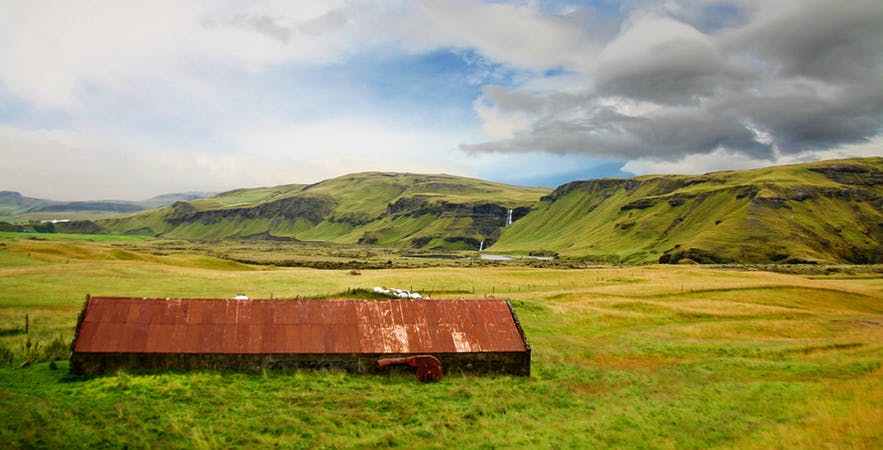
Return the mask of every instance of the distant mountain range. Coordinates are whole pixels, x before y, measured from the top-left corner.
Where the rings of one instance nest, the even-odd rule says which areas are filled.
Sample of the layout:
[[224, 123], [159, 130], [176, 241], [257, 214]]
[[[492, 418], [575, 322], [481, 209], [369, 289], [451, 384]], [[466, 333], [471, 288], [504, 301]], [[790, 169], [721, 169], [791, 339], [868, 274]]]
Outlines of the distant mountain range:
[[[455, 176], [373, 172], [348, 175], [309, 185], [291, 185], [230, 191], [207, 198], [178, 200], [167, 206], [100, 220], [71, 222], [56, 228], [62, 231], [135, 234], [192, 240], [302, 240], [404, 248], [478, 250], [501, 254], [556, 256], [617, 263], [878, 263], [883, 261], [883, 157], [828, 161], [751, 170], [715, 172], [697, 176], [654, 175], [623, 179], [600, 179], [570, 182], [554, 189], [520, 187]], [[33, 199], [19, 197], [20, 208], [38, 208]]]
[[19, 192], [9, 191], [0, 191], [0, 217], [7, 218], [13, 218], [17, 216], [22, 216], [26, 219], [41, 215], [37, 213], [53, 213], [60, 218], [64, 217], [66, 213], [130, 213], [169, 205], [177, 201], [185, 201], [208, 197], [216, 193], [193, 192], [164, 194], [143, 201], [137, 202], [111, 200], [91, 201], [77, 201], [65, 202], [22, 196]]

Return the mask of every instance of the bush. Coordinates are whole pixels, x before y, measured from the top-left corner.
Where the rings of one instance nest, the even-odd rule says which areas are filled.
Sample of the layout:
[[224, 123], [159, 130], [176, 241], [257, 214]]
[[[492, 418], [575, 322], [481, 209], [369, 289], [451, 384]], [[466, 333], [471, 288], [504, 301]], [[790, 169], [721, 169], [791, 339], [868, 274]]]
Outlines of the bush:
[[21, 366], [24, 367], [28, 366], [40, 360], [41, 352], [41, 347], [39, 342], [32, 342], [29, 337], [22, 347], [22, 352], [21, 352], [23, 361]]
[[48, 343], [43, 350], [42, 356], [42, 360], [50, 361], [65, 360], [69, 358], [70, 354], [70, 343], [66, 342], [60, 335]]
[[0, 346], [0, 365], [9, 365], [12, 363], [14, 356], [12, 350], [5, 346]]

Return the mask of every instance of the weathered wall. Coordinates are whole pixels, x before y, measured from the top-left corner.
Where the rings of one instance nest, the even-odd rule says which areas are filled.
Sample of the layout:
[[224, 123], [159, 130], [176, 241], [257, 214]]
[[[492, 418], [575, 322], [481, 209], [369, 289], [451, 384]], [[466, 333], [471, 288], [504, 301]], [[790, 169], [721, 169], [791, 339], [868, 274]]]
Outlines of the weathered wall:
[[[118, 370], [137, 371], [168, 370], [232, 370], [236, 371], [279, 370], [337, 370], [355, 373], [387, 373], [391, 370], [396, 371], [414, 371], [409, 367], [378, 369], [375, 364], [378, 359], [411, 356], [406, 354], [172, 354], [150, 353], [73, 353], [71, 357], [70, 372], [74, 374], [93, 374], [111, 372]], [[523, 352], [443, 353], [433, 355], [441, 361], [444, 374], [506, 374], [522, 376], [530, 376], [530, 350]]]

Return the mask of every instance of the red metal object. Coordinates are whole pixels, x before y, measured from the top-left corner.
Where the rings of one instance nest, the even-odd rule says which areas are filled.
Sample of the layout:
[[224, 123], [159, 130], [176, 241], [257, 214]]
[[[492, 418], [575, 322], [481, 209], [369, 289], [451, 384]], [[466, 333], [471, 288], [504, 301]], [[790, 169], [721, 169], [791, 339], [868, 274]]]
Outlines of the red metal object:
[[378, 368], [384, 368], [393, 365], [406, 365], [417, 368], [416, 375], [420, 382], [435, 382], [440, 381], [442, 374], [442, 367], [440, 361], [432, 355], [419, 355], [410, 357], [381, 359], [377, 361]]
[[92, 297], [86, 305], [74, 347], [74, 352], [103, 353], [230, 354], [381, 354], [412, 355], [449, 353], [528, 352], [528, 347], [507, 302], [502, 300], [327, 300], [144, 299], [136, 298]]

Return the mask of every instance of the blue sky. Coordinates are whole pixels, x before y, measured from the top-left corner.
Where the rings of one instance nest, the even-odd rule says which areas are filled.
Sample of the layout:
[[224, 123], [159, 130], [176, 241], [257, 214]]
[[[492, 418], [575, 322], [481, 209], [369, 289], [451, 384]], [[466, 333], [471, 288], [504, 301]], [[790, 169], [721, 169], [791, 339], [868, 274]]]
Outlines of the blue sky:
[[832, 158], [883, 154], [883, 5], [876, 0], [690, 1], [506, 1], [454, 0], [290, 2], [117, 1], [71, 2], [0, 0], [0, 189], [59, 200], [140, 199], [167, 192], [204, 191], [310, 182], [359, 171], [400, 171], [456, 174], [515, 184], [554, 186], [577, 179], [656, 173], [694, 173]]

